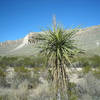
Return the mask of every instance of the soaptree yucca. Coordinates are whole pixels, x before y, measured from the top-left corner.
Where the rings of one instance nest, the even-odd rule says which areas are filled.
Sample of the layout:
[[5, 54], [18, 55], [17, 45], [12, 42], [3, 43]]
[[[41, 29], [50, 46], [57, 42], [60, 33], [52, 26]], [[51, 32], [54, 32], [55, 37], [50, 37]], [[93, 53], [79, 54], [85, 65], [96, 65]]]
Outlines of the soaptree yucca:
[[65, 91], [67, 90], [67, 93], [69, 89], [68, 87], [69, 83], [68, 72], [66, 70], [70, 65], [71, 67], [71, 60], [74, 56], [75, 55], [79, 52], [79, 50], [76, 45], [75, 42], [74, 37], [77, 31], [78, 31], [77, 27], [76, 29], [71, 29], [67, 30], [62, 27], [58, 25], [58, 26], [52, 28], [54, 29], [48, 29], [46, 32], [45, 30], [41, 36], [40, 34], [40, 42], [41, 40], [40, 45], [41, 50], [40, 52], [47, 57], [47, 63], [50, 68], [50, 72], [52, 77], [52, 80], [55, 86], [55, 89], [57, 93], [57, 95], [59, 91], [60, 95]]

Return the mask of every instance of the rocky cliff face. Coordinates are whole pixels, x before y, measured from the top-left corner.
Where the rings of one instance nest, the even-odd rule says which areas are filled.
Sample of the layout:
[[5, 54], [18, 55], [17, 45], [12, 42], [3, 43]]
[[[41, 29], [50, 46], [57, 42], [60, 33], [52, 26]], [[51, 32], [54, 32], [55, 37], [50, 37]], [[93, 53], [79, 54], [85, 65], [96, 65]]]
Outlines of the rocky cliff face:
[[40, 33], [38, 32], [31, 32], [23, 38], [19, 40], [14, 40], [10, 41], [0, 42], [0, 56], [6, 56], [7, 55], [8, 56], [13, 55], [11, 56], [16, 55], [14, 56], [19, 55], [17, 56], [25, 55], [29, 55], [33, 54], [34, 50], [33, 46], [34, 48], [34, 43], [35, 45], [38, 41], [37, 38]]
[[36, 43], [37, 41], [36, 37], [37, 37], [39, 33], [37, 32], [31, 32], [23, 38], [18, 40], [8, 40], [4, 42], [0, 42], [0, 46], [8, 46], [18, 44], [24, 43], [26, 45], [33, 43]]
[[12, 45], [19, 44], [24, 40], [22, 39], [18, 40], [8, 40], [4, 42], [0, 42], [0, 46], [5, 46]]

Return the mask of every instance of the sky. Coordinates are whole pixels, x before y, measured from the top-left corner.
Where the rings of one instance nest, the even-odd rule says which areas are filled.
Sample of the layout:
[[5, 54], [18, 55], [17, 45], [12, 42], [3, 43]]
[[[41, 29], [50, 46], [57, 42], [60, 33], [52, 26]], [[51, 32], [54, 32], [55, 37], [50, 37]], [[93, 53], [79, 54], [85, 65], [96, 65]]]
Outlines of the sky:
[[81, 25], [84, 27], [88, 27], [96, 25], [100, 25], [100, 0], [0, 0], [0, 42], [2, 42], [8, 40], [14, 40], [22, 38], [30, 32], [37, 32], [41, 31], [42, 28], [45, 28], [51, 25], [52, 23], [52, 16], [55, 15], [56, 15], [56, 19], [58, 24], [60, 24], [64, 25], [65, 28], [70, 27], [73, 25], [78, 26], [76, 25]]

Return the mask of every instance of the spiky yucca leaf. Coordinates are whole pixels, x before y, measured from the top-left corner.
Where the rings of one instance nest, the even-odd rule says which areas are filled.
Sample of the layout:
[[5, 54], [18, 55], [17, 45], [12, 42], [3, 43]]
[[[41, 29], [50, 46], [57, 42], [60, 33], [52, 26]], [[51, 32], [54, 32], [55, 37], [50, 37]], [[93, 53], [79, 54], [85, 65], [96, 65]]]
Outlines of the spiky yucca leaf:
[[41, 35], [39, 39], [40, 39], [41, 43], [41, 45], [40, 43], [41, 53], [50, 58], [50, 60], [52, 56], [52, 59], [55, 58], [56, 53], [58, 58], [66, 59], [67, 62], [69, 62], [68, 58], [72, 56], [73, 57], [77, 52], [78, 54], [79, 50], [76, 46], [74, 38], [75, 34], [78, 30], [79, 29], [65, 30], [63, 28], [59, 27], [57, 27], [56, 31], [54, 28], [53, 30], [49, 29], [48, 31], [44, 31], [44, 34]]

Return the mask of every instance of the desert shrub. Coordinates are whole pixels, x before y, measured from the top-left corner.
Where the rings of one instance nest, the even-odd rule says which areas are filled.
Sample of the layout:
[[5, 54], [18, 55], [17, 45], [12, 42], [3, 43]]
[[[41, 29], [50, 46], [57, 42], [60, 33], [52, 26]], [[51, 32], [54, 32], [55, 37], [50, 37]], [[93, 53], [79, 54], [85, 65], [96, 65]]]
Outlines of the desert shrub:
[[[13, 88], [18, 88], [18, 87], [22, 82], [27, 81], [28, 83], [28, 88], [36, 88], [40, 82], [39, 79], [39, 74], [38, 73], [34, 73], [34, 70], [32, 69], [29, 70], [27, 67], [22, 66], [20, 67], [16, 67], [14, 68], [16, 75], [15, 73], [14, 79], [12, 85]], [[31, 75], [31, 71], [32, 71], [34, 75], [32, 77]]]
[[30, 77], [30, 71], [26, 68], [23, 66], [19, 66], [21, 67], [15, 67], [14, 69], [15, 73], [12, 85], [13, 88], [17, 88], [19, 84], [23, 82], [24, 80], [28, 80]]
[[3, 66], [1, 65], [10, 66], [12, 67], [13, 65], [14, 67], [18, 58], [16, 57], [2, 57], [0, 60], [0, 65]]
[[4, 72], [0, 67], [0, 87], [5, 87], [6, 85], [6, 72]]
[[90, 66], [86, 66], [82, 68], [83, 73], [85, 74], [89, 72], [89, 71], [93, 71], [92, 70]]
[[80, 57], [76, 59], [78, 60], [76, 61], [80, 62], [83, 67], [88, 66], [89, 66], [89, 59], [86, 57]]
[[0, 70], [1, 68], [4, 72], [7, 68], [7, 66], [6, 65], [0, 65]]
[[70, 96], [70, 100], [77, 100], [78, 98], [75, 90], [76, 84], [72, 82], [69, 82], [69, 89], [68, 93]]
[[42, 67], [34, 67], [33, 71], [34, 69], [34, 73], [44, 72], [46, 70], [45, 66], [40, 66]]
[[1, 97], [0, 95], [0, 100], [4, 100], [2, 95]]
[[100, 79], [100, 67], [96, 68], [93, 72], [95, 77], [99, 79]]
[[31, 59], [33, 58], [25, 57], [23, 60], [23, 65], [26, 67], [34, 67], [34, 65], [35, 65], [33, 60]]
[[16, 67], [14, 68], [15, 72], [21, 73], [25, 73], [29, 72], [29, 70], [23, 66], [19, 66], [21, 67]]
[[[89, 65], [93, 68], [95, 68], [100, 66], [100, 56], [96, 55], [89, 57], [86, 58], [86, 61], [88, 61], [88, 65]], [[85, 57], [84, 56], [84, 58], [85, 58]]]
[[[17, 93], [13, 90], [11, 90], [11, 93], [5, 94], [1, 96], [0, 95], [0, 100], [28, 100], [27, 97], [27, 93], [23, 91], [25, 93], [17, 94], [19, 93]], [[20, 89], [19, 92], [20, 93]]]
[[95, 55], [91, 57], [89, 57], [90, 63], [90, 64], [92, 67], [96, 67], [100, 66], [100, 56], [96, 55]]
[[0, 67], [0, 77], [5, 77], [6, 75], [6, 74]]

